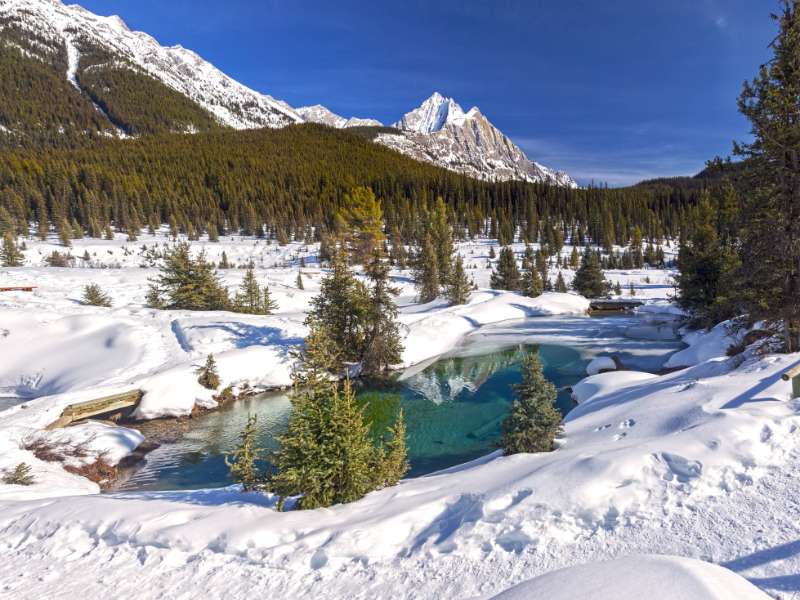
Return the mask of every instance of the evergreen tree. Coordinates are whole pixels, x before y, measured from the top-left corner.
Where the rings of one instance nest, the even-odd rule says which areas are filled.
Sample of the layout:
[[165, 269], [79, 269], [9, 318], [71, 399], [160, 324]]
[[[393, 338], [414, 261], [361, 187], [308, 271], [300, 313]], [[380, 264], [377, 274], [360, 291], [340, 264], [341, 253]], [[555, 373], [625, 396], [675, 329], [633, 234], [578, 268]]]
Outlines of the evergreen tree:
[[357, 187], [345, 196], [343, 209], [339, 214], [341, 224], [338, 229], [345, 233], [345, 237], [349, 244], [352, 262], [366, 264], [375, 249], [380, 247], [384, 237], [382, 229], [383, 214], [379, 203], [372, 189], [367, 187]]
[[331, 261], [331, 272], [322, 279], [319, 294], [311, 300], [311, 306], [306, 322], [311, 327], [322, 327], [335, 345], [340, 349], [340, 360], [347, 362], [359, 362], [362, 358], [362, 353], [365, 342], [365, 322], [369, 307], [369, 293], [365, 285], [357, 280], [347, 265], [345, 256], [342, 250], [338, 250]]
[[605, 296], [608, 294], [610, 287], [600, 267], [598, 254], [588, 250], [584, 255], [583, 261], [574, 278], [572, 284], [573, 289], [582, 295], [588, 298], [596, 298]]
[[534, 298], [540, 296], [544, 290], [544, 286], [540, 274], [535, 268], [535, 264], [531, 264], [530, 268], [525, 271], [522, 276], [522, 291], [526, 296]]
[[513, 250], [509, 247], [505, 247], [501, 250], [496, 270], [491, 273], [491, 288], [496, 289], [514, 291], [519, 291], [521, 288], [521, 277], [516, 262]]
[[189, 243], [183, 242], [176, 245], [173, 249], [166, 251], [160, 273], [157, 277], [151, 280], [148, 295], [148, 302], [151, 306], [168, 309], [201, 310], [224, 310], [228, 308], [229, 302], [227, 291], [222, 285], [213, 266], [205, 260], [205, 255], [201, 252], [197, 258], [192, 258]]
[[304, 285], [303, 281], [302, 274], [299, 270], [298, 272], [296, 282], [296, 288], [300, 290], [304, 290]]
[[800, 18], [800, 7], [796, 1], [783, 0], [781, 12], [774, 17], [779, 26], [778, 36], [771, 43], [773, 58], [761, 67], [753, 82], [746, 82], [739, 100], [739, 110], [751, 123], [752, 143], [736, 145], [735, 152], [746, 158], [746, 177], [751, 189], [743, 212], [741, 277], [742, 293], [750, 320], [783, 324], [786, 351], [793, 352], [800, 350], [800, 204], [800, 120], [796, 117], [800, 111]]
[[266, 285], [262, 288], [257, 282], [254, 273], [252, 265], [249, 265], [242, 282], [233, 302], [233, 310], [237, 312], [250, 314], [267, 315], [271, 314], [277, 309], [277, 305], [272, 299], [268, 288]]
[[31, 466], [23, 462], [17, 464], [13, 470], [7, 470], [3, 472], [2, 483], [9, 485], [29, 486], [35, 484], [35, 479], [31, 473]]
[[466, 273], [464, 268], [462, 255], [456, 255], [453, 271], [445, 286], [445, 295], [450, 305], [457, 305], [466, 304], [469, 300], [470, 295], [473, 288], [473, 283]]
[[295, 387], [291, 397], [292, 407], [286, 432], [278, 438], [279, 448], [273, 460], [277, 471], [270, 481], [270, 489], [282, 497], [299, 495], [298, 508], [308, 509], [355, 501], [376, 487], [375, 449], [368, 424], [364, 422], [350, 383], [346, 380], [343, 391], [339, 391], [335, 382], [318, 379], [305, 382], [303, 387]]
[[368, 306], [364, 321], [365, 336], [361, 359], [362, 373], [366, 376], [372, 376], [384, 373], [392, 366], [401, 362], [403, 347], [397, 321], [397, 307], [394, 300], [399, 291], [389, 285], [389, 268], [382, 258], [382, 253], [375, 249], [372, 260], [366, 268], [365, 272], [372, 285], [369, 295]]
[[219, 387], [220, 383], [216, 362], [212, 353], [207, 356], [206, 363], [195, 371], [198, 376], [198, 383], [207, 389], [215, 390]]
[[246, 425], [240, 436], [240, 443], [238, 447], [233, 453], [225, 455], [224, 459], [233, 480], [241, 484], [244, 492], [256, 491], [263, 483], [264, 479], [258, 468], [257, 463], [261, 449], [256, 446], [257, 424], [257, 415], [249, 415]]
[[99, 285], [94, 283], [85, 286], [84, 288], [82, 300], [84, 304], [93, 306], [104, 307], [112, 307], [112, 302], [109, 296], [103, 292]]
[[439, 295], [441, 282], [438, 269], [438, 258], [433, 243], [432, 238], [429, 233], [425, 238], [424, 242], [421, 247], [415, 258], [414, 273], [416, 286], [418, 293], [418, 302], [423, 303], [427, 303], [436, 299]]
[[633, 297], [636, 296], [636, 290], [633, 281], [629, 281], [629, 296]]
[[559, 271], [557, 277], [554, 287], [554, 291], [560, 293], [567, 293], [568, 289], [564, 279], [561, 271]]
[[376, 452], [377, 462], [374, 469], [377, 474], [375, 487], [384, 487], [396, 485], [408, 471], [409, 465], [405, 441], [406, 433], [406, 427], [402, 408], [396, 418], [394, 425], [389, 428], [389, 441], [385, 442], [383, 452]]
[[436, 255], [438, 276], [441, 286], [445, 286], [450, 278], [452, 267], [452, 257], [454, 252], [453, 237], [453, 231], [448, 219], [447, 208], [442, 198], [438, 198], [433, 211], [430, 217], [430, 232]]
[[230, 269], [231, 267], [230, 263], [229, 263], [227, 255], [225, 251], [223, 251], [222, 254], [221, 259], [218, 266], [221, 269]]
[[614, 286], [613, 290], [615, 295], [617, 296], [621, 296], [622, 294], [622, 288], [619, 280], [617, 280]]
[[545, 378], [538, 351], [533, 351], [526, 356], [523, 363], [523, 380], [521, 384], [514, 386], [515, 397], [512, 403], [511, 409], [502, 426], [501, 446], [507, 454], [539, 452], [547, 452], [553, 450], [554, 440], [561, 430], [562, 417], [555, 405], [557, 391], [554, 385]]
[[706, 326], [712, 325], [712, 308], [717, 300], [723, 265], [723, 254], [715, 223], [716, 218], [708, 192], [705, 192], [694, 216], [692, 234], [686, 239], [682, 239], [678, 256], [678, 269], [677, 282], [679, 291], [677, 300], [680, 306], [692, 312], [697, 323]]
[[17, 247], [14, 238], [11, 233], [6, 233], [3, 239], [3, 244], [0, 250], [0, 264], [4, 267], [18, 267], [23, 265], [24, 257], [21, 251]]

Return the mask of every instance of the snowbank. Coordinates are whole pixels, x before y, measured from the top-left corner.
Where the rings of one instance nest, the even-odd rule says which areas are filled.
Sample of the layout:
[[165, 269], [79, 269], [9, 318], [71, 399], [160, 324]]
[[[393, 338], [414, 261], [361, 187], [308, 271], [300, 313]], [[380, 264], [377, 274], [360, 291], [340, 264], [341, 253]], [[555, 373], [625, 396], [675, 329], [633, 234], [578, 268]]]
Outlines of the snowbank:
[[617, 365], [611, 357], [605, 356], [601, 356], [595, 358], [590, 361], [586, 368], [586, 372], [589, 376], [598, 374], [602, 371], [613, 371], [617, 370]]
[[417, 308], [412, 312], [405, 312], [400, 315], [400, 321], [405, 327], [403, 366], [418, 364], [454, 349], [465, 336], [484, 326], [510, 320], [555, 315], [585, 315], [589, 308], [589, 301], [581, 296], [558, 293], [547, 293], [533, 299], [509, 292], [484, 292], [474, 293], [468, 305], [442, 308], [440, 304], [433, 303], [431, 309], [421, 311]]
[[695, 365], [713, 358], [725, 357], [729, 347], [739, 341], [741, 335], [731, 331], [731, 321], [726, 321], [717, 325], [708, 331], [697, 331], [691, 332], [684, 336], [683, 340], [689, 347], [672, 355], [665, 364], [665, 368], [675, 368]]
[[608, 372], [595, 374], [585, 378], [572, 387], [572, 396], [576, 403], [581, 404], [586, 403], [596, 396], [606, 395], [619, 390], [629, 385], [637, 384], [655, 378], [653, 374], [634, 371], [612, 371]]
[[518, 585], [494, 597], [493, 600], [639, 600], [646, 597], [650, 600], [767, 600], [769, 597], [742, 577], [722, 567], [692, 559], [670, 556], [629, 556], [611, 561], [593, 563], [567, 568], [548, 573]]

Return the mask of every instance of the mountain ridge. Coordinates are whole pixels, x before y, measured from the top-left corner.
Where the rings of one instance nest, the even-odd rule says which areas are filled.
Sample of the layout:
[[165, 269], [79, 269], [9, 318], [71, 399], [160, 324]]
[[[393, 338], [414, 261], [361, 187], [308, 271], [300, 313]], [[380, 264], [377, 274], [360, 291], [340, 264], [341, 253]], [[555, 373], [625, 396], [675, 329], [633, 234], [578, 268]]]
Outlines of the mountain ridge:
[[[320, 104], [295, 109], [282, 101], [249, 88], [229, 76], [191, 50], [180, 45], [164, 46], [147, 33], [131, 30], [119, 16], [99, 16], [76, 4], [66, 5], [59, 0], [0, 0], [0, 41], [22, 52], [22, 60], [33, 59], [50, 64], [75, 91], [58, 93], [69, 97], [72, 105], [89, 102], [97, 117], [88, 109], [71, 106], [69, 116], [51, 117], [71, 120], [74, 131], [121, 137], [161, 132], [190, 133], [224, 127], [243, 129], [285, 126], [309, 121], [337, 128], [384, 127], [375, 119], [339, 116]], [[483, 180], [543, 182], [571, 187], [578, 186], [568, 174], [542, 166], [531, 159], [475, 107], [465, 112], [455, 100], [436, 92], [393, 124], [394, 131], [376, 133], [372, 140], [414, 158]], [[0, 139], [21, 127], [0, 108]], [[28, 71], [35, 70], [35, 65], [26, 64]], [[13, 103], [14, 97], [0, 99]], [[47, 139], [58, 139], [51, 133]], [[35, 127], [45, 127], [36, 121]]]

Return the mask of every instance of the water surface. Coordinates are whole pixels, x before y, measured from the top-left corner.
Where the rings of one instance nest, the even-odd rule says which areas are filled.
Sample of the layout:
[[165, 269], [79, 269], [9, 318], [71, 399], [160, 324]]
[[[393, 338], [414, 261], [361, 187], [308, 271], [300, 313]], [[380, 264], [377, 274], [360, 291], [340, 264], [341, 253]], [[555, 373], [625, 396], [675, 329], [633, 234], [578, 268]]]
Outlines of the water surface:
[[[681, 344], [676, 340], [671, 324], [645, 321], [635, 316], [607, 317], [539, 318], [508, 322], [486, 327], [470, 337], [452, 354], [405, 371], [388, 384], [360, 386], [359, 394], [368, 396], [379, 418], [387, 407], [402, 406], [407, 424], [407, 443], [412, 476], [422, 475], [474, 459], [495, 449], [512, 397], [512, 386], [521, 380], [520, 364], [526, 353], [538, 347], [547, 378], [559, 388], [557, 405], [564, 415], [571, 409], [571, 400], [567, 388], [585, 376], [586, 365], [595, 356], [613, 354], [619, 357], [627, 368], [655, 372]], [[259, 444], [266, 452], [275, 448], [275, 437], [285, 430], [291, 406], [288, 396], [281, 394], [265, 394], [239, 401], [184, 423], [185, 431], [150, 454], [144, 466], [129, 475], [118, 489], [159, 490], [223, 486], [231, 483], [223, 454], [234, 449], [249, 414], [258, 414]], [[145, 424], [142, 431], [149, 437], [148, 429], [163, 425]]]

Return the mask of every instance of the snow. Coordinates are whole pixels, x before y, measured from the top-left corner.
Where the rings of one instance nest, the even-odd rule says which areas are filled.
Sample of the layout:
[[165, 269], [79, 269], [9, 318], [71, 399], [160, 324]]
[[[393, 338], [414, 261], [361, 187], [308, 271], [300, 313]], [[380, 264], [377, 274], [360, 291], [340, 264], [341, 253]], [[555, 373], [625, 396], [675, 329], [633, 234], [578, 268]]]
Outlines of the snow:
[[741, 577], [719, 566], [681, 557], [648, 555], [636, 555], [630, 557], [562, 569], [546, 574], [524, 583], [494, 597], [493, 600], [533, 600], [537, 599], [558, 600], [639, 600], [645, 595], [651, 600], [765, 600], [769, 597]]
[[[144, 306], [147, 279], [156, 274], [140, 247], [167, 244], [166, 231], [137, 241], [73, 240], [78, 267], [61, 269], [40, 266], [56, 242], [27, 240], [26, 267], [0, 270], [0, 280], [11, 285], [37, 285], [36, 292], [0, 294], [0, 396], [22, 396], [25, 401], [0, 412], [0, 471], [26, 461], [37, 480], [31, 487], [0, 485], [0, 592], [20, 599], [61, 596], [106, 597], [110, 588], [119, 596], [160, 597], [165, 589], [179, 589], [187, 597], [247, 597], [257, 588], [277, 597], [488, 598], [517, 583], [559, 568], [634, 554], [664, 552], [720, 564], [745, 575], [763, 589], [800, 591], [800, 556], [790, 548], [800, 536], [798, 424], [800, 407], [779, 375], [799, 360], [799, 355], [725, 357], [720, 331], [689, 337], [697, 364], [662, 376], [623, 370], [590, 376], [573, 387], [579, 405], [568, 415], [558, 450], [552, 453], [503, 457], [500, 452], [372, 494], [355, 503], [309, 512], [277, 512], [273, 496], [240, 493], [236, 488], [175, 492], [99, 494], [98, 486], [22, 448], [30, 435], [61, 435], [118, 461], [141, 442], [141, 435], [128, 428], [93, 423], [42, 434], [68, 404], [137, 388], [146, 393], [138, 409], [142, 418], [188, 414], [197, 406], [213, 406], [213, 392], [199, 387], [194, 371], [211, 351], [216, 355], [223, 386], [265, 388], [289, 385], [292, 349], [305, 335], [304, 317], [323, 274], [315, 262], [316, 247], [293, 243], [283, 247], [250, 238], [226, 237], [218, 243], [192, 242], [216, 262], [224, 251], [234, 266], [254, 262], [258, 279], [268, 283], [279, 308], [273, 316], [256, 316], [217, 312], [157, 311]], [[488, 250], [495, 242], [484, 240], [457, 245], [479, 287], [466, 306], [448, 307], [442, 300], [417, 306], [408, 273], [393, 271], [405, 344], [404, 365], [422, 365], [442, 353], [487, 344], [573, 339], [591, 341], [605, 357], [612, 349], [592, 329], [585, 299], [572, 294], [546, 294], [536, 299], [488, 290]], [[635, 284], [637, 298], [647, 299], [646, 321], [630, 331], [632, 338], [659, 340], [661, 328], [675, 327], [675, 314], [668, 304], [670, 271], [646, 269], [608, 272], [609, 280]], [[83, 285], [95, 281], [112, 297], [113, 308], [88, 307], [78, 302]], [[686, 568], [680, 581], [708, 581], [707, 569]], [[230, 289], [241, 283], [243, 269], [219, 271]], [[294, 287], [301, 256], [306, 262], [303, 291]], [[712, 580], [724, 593], [725, 578]], [[715, 351], [699, 351], [716, 339]]]
[[587, 366], [586, 371], [587, 375], [595, 375], [603, 371], [613, 371], [617, 369], [617, 365], [611, 357], [602, 356], [594, 358]]
[[382, 123], [374, 119], [352, 117], [348, 119], [330, 111], [329, 109], [321, 105], [317, 104], [318, 105], [302, 107], [296, 109], [297, 113], [307, 122], [317, 123], [326, 125], [337, 128], [359, 127], [363, 126], [376, 127], [383, 127]]
[[689, 347], [671, 356], [665, 365], [666, 368], [672, 368], [690, 366], [714, 358], [726, 356], [727, 349], [738, 342], [741, 336], [732, 329], [732, 322], [726, 321], [717, 325], [708, 331], [700, 330], [691, 332], [684, 336], [683, 340]]

